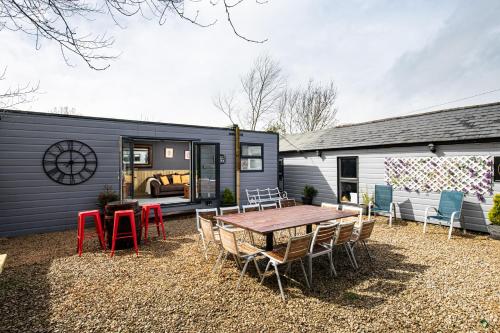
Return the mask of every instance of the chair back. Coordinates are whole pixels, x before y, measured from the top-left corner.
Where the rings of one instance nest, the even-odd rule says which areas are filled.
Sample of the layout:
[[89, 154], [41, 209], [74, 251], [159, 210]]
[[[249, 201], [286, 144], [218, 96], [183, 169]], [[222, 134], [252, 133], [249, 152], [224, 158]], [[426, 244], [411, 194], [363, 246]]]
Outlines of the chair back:
[[201, 229], [203, 236], [203, 238], [207, 241], [209, 241], [216, 242], [213, 228], [213, 222], [210, 220], [203, 218], [205, 217], [200, 217], [199, 219], [200, 221]]
[[242, 207], [243, 213], [255, 211], [260, 211], [260, 205], [258, 204], [252, 204], [248, 205], [243, 205]]
[[313, 234], [309, 232], [309, 234], [298, 236], [291, 237], [289, 238], [283, 262], [292, 261], [301, 258], [305, 256], [309, 253], [309, 249]]
[[277, 204], [275, 203], [271, 203], [267, 204], [261, 204], [261, 209], [262, 211], [272, 209], [277, 209]]
[[214, 224], [216, 224], [215, 217], [218, 213], [217, 208], [210, 208], [206, 209], [196, 209], [196, 226], [198, 231], [200, 231], [201, 230], [200, 219], [202, 217], [209, 220]]
[[375, 208], [385, 211], [390, 211], [390, 206], [393, 200], [393, 189], [391, 185], [375, 185], [375, 189], [374, 204]]
[[265, 201], [272, 201], [271, 194], [269, 188], [262, 190], [261, 189], [257, 189], [258, 195], [258, 201], [259, 203]]
[[278, 187], [272, 189], [270, 188], [268, 189], [269, 193], [269, 196], [271, 200], [278, 201], [282, 199], [281, 194]]
[[360, 241], [370, 238], [373, 231], [375, 225], [375, 221], [373, 220], [368, 220], [370, 221], [365, 221], [361, 224], [359, 232], [359, 235], [357, 240]]
[[[352, 211], [358, 213], [357, 220], [358, 223], [362, 223], [362, 208], [354, 206], [347, 205], [343, 205], [342, 207], [342, 211]], [[349, 221], [354, 219], [352, 218], [348, 218], [350, 217], [342, 219], [343, 220], [345, 220]]]
[[248, 202], [251, 204], [259, 203], [258, 202], [258, 189], [252, 190], [246, 189], [246, 193]]
[[295, 199], [280, 199], [279, 202], [280, 208], [283, 208], [296, 206], [296, 202]]
[[324, 224], [318, 225], [314, 233], [311, 244], [310, 248], [310, 252], [313, 252], [314, 246], [317, 245], [326, 244], [333, 245], [334, 235], [335, 237], [337, 226], [338, 228], [339, 223], [332, 223], [330, 224]]
[[222, 226], [219, 230], [221, 243], [224, 249], [229, 252], [229, 253], [234, 254], [239, 256], [239, 252], [238, 245], [235, 233], [223, 227]]
[[439, 214], [445, 217], [450, 218], [453, 212], [459, 212], [455, 216], [458, 220], [460, 218], [464, 195], [463, 192], [457, 191], [442, 191], [441, 193], [438, 211]]
[[338, 227], [337, 226], [337, 231], [333, 244], [336, 245], [341, 245], [346, 243], [350, 241], [354, 228], [355, 223], [353, 222], [343, 222], [345, 223], [340, 223]]
[[233, 206], [229, 207], [220, 207], [220, 211], [221, 215], [237, 214], [240, 213], [240, 207], [238, 206]]
[[330, 208], [338, 210], [342, 210], [340, 209], [340, 205], [336, 204], [334, 204], [322, 202], [321, 205], [321, 207], [326, 208]]

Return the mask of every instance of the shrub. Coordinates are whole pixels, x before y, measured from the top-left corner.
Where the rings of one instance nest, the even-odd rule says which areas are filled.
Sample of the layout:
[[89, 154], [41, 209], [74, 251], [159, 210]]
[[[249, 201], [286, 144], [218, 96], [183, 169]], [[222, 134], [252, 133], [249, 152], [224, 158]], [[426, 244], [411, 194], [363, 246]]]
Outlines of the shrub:
[[305, 185], [304, 189], [303, 190], [303, 194], [305, 198], [311, 198], [311, 199], [315, 197], [316, 196], [318, 192], [314, 187], [309, 185]]
[[222, 204], [227, 205], [229, 205], [235, 203], [235, 198], [232, 191], [228, 188], [225, 188], [223, 192], [222, 199]]
[[500, 194], [496, 193], [494, 197], [493, 202], [493, 206], [489, 212], [488, 217], [491, 223], [496, 225], [500, 225]]
[[97, 205], [102, 211], [109, 202], [110, 202], [119, 200], [119, 196], [118, 193], [112, 190], [112, 186], [108, 185], [105, 185], [103, 191], [99, 193], [97, 201]]

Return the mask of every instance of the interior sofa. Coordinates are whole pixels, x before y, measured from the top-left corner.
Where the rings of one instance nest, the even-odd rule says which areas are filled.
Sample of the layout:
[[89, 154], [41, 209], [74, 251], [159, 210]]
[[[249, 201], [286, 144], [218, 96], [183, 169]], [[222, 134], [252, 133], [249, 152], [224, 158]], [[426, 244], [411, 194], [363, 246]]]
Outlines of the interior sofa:
[[[185, 185], [189, 184], [189, 175], [183, 174], [170, 174], [168, 175], [156, 174], [152, 176], [158, 181], [151, 181], [151, 197], [181, 196], [184, 195], [184, 189]], [[184, 182], [180, 181], [173, 176], [187, 176], [187, 182], [185, 177], [183, 178]], [[167, 177], [169, 183], [165, 184], [165, 178], [161, 177]]]

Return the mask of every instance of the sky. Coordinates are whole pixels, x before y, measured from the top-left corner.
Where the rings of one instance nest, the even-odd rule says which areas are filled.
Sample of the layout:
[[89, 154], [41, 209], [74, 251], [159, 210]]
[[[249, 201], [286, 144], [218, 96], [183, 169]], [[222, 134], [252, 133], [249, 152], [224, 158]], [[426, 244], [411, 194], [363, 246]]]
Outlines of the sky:
[[[40, 89], [33, 102], [18, 107], [25, 110], [46, 112], [54, 108], [67, 106], [85, 115], [147, 120], [164, 122], [220, 126], [228, 125], [230, 121], [212, 105], [212, 98], [216, 93], [240, 90], [240, 78], [260, 54], [267, 54], [279, 62], [291, 86], [305, 85], [310, 78], [318, 82], [334, 81], [338, 91], [337, 106], [339, 124], [353, 123], [438, 109], [500, 101], [500, 4], [499, 0], [457, 1], [398, 1], [270, 0], [261, 6], [252, 0], [246, 0], [232, 11], [232, 18], [240, 33], [250, 38], [268, 40], [261, 44], [249, 43], [234, 35], [224, 16], [223, 6], [210, 6], [207, 1], [188, 4], [187, 10], [194, 14], [198, 8], [200, 22], [219, 21], [211, 27], [201, 28], [171, 15], [164, 25], [137, 17], [120, 21], [125, 28], [118, 28], [109, 19], [99, 18], [91, 22], [79, 22], [81, 31], [106, 32], [116, 39], [112, 51], [121, 54], [105, 71], [94, 71], [77, 58], [70, 58], [72, 66], [66, 65], [55, 42], [43, 41], [41, 49], [37, 50], [34, 41], [21, 33], [4, 30], [0, 31], [0, 67], [7, 67], [7, 80], [0, 82], [0, 89], [27, 82], [40, 82]], [[493, 90], [499, 91], [467, 99], [463, 98]], [[454, 100], [460, 101], [439, 105]]]

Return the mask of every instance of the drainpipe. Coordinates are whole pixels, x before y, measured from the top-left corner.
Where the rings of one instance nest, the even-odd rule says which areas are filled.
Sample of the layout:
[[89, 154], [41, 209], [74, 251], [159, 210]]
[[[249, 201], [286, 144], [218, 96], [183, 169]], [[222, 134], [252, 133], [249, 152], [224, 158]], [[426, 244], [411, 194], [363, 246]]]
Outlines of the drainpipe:
[[240, 130], [237, 124], [234, 124], [235, 140], [235, 188], [236, 188], [235, 192], [237, 205], [240, 205], [240, 199], [241, 201], [240, 194], [240, 176], [241, 164], [240, 153], [241, 155], [240, 148]]

